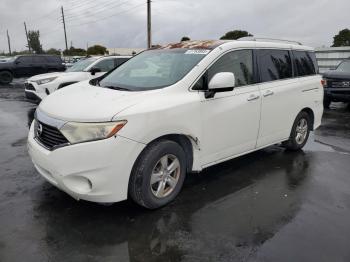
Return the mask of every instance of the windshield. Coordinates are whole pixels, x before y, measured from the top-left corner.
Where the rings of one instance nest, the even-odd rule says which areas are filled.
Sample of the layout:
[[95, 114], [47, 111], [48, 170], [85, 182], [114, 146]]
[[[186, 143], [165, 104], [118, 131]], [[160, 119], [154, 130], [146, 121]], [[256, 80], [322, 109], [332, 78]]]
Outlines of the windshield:
[[339, 71], [350, 72], [350, 61], [345, 61], [343, 62], [338, 66], [336, 70]]
[[83, 71], [90, 65], [98, 59], [97, 57], [92, 57], [94, 58], [89, 58], [81, 60], [73, 64], [70, 68], [66, 69], [66, 72], [81, 72]]
[[174, 84], [180, 80], [210, 52], [210, 50], [202, 49], [163, 49], [146, 51], [129, 60], [104, 78], [99, 84], [103, 87], [134, 91], [143, 91], [157, 89]]

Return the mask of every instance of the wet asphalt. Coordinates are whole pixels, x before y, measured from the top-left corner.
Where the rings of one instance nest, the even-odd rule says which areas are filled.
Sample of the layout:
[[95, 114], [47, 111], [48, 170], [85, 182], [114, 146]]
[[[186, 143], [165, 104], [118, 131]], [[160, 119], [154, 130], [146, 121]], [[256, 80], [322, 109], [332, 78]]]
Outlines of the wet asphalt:
[[183, 189], [175, 202], [157, 211], [147, 211], [128, 201], [106, 206], [82, 201], [78, 202], [49, 184], [36, 172], [27, 154], [26, 139], [28, 128], [33, 118], [35, 106], [24, 99], [22, 82], [18, 81], [13, 86], [0, 88], [0, 261], [232, 261], [323, 261], [327, 262], [350, 261], [350, 109], [340, 102], [325, 112], [322, 125], [316, 132], [312, 133], [308, 143], [303, 151], [291, 153], [276, 145], [208, 169], [201, 173], [188, 175]]

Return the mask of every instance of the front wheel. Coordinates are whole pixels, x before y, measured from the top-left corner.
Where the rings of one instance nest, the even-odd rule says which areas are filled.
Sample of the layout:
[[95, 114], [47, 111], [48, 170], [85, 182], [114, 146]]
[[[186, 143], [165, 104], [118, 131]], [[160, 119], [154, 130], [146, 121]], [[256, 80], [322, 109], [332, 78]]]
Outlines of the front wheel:
[[311, 127], [311, 123], [309, 114], [303, 111], [299, 113], [294, 122], [291, 132], [289, 140], [283, 143], [284, 146], [289, 150], [296, 151], [302, 149], [305, 145], [308, 139]]
[[129, 183], [129, 194], [135, 202], [149, 209], [155, 209], [163, 206], [169, 203], [177, 196], [181, 189], [186, 175], [186, 160], [185, 153], [181, 146], [173, 141], [165, 140], [160, 140], [149, 145], [141, 154], [136, 162], [131, 175]]
[[325, 109], [329, 109], [331, 102], [330, 98], [329, 98], [325, 96], [323, 101], [323, 105]]
[[1, 71], [0, 74], [0, 83], [3, 84], [10, 84], [12, 82], [13, 78], [13, 74], [9, 71]]

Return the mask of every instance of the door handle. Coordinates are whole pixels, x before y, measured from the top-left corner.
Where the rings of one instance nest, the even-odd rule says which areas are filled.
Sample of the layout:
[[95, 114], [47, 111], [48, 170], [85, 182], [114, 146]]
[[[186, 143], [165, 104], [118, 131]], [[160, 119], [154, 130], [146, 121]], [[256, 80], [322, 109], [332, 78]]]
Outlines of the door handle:
[[258, 95], [253, 94], [251, 95], [247, 98], [247, 101], [253, 101], [258, 99], [261, 97]]
[[264, 93], [264, 97], [266, 97], [274, 95], [274, 92], [270, 90], [268, 90]]

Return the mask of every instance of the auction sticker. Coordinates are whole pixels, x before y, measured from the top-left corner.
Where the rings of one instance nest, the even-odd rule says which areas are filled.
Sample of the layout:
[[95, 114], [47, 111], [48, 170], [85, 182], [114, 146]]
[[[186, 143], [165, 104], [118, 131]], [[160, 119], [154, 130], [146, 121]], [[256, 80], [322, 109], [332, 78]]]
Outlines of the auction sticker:
[[184, 53], [187, 54], [191, 54], [204, 55], [208, 54], [211, 50], [205, 49], [190, 49], [192, 50], [188, 50]]

